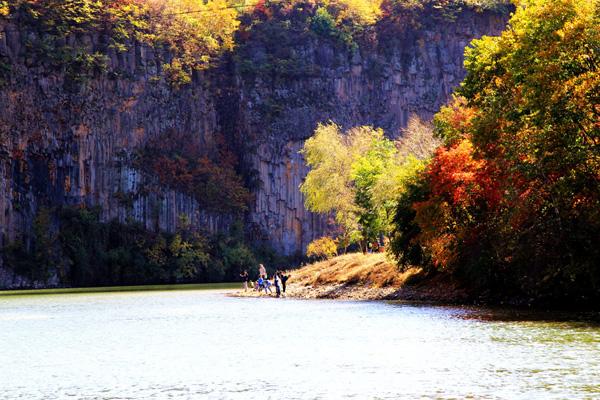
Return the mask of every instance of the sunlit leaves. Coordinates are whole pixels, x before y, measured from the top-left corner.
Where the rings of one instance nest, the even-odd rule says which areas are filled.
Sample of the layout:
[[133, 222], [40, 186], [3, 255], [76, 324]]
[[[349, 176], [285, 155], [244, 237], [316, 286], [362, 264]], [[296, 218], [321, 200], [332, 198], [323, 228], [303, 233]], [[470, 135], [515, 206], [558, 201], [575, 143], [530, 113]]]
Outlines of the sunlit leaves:
[[231, 7], [228, 0], [211, 0], [207, 1], [189, 0], [153, 0], [148, 2], [153, 18], [151, 23], [152, 31], [156, 32], [158, 40], [168, 43], [176, 57], [180, 69], [190, 72], [195, 69], [202, 69], [207, 67], [212, 58], [222, 52], [234, 48], [233, 36], [239, 25], [237, 9]]
[[381, 15], [381, 6], [382, 0], [330, 0], [329, 3], [330, 7], [334, 9], [338, 20], [341, 23], [348, 21], [360, 25], [371, 25], [375, 23]]
[[525, 0], [520, 2], [507, 30], [498, 37], [486, 37], [474, 41], [466, 51], [467, 75], [456, 97], [435, 116], [436, 133], [445, 140], [446, 146], [438, 151], [414, 191], [409, 193], [414, 199], [411, 211], [405, 196], [399, 199], [396, 241], [398, 252], [417, 248], [419, 255], [427, 254], [437, 267], [455, 270], [489, 288], [500, 284], [533, 296], [571, 296], [579, 290], [589, 294], [600, 287], [598, 240], [600, 236], [600, 172], [600, 46], [599, 1], [548, 0]]
[[337, 254], [337, 245], [334, 240], [328, 237], [324, 237], [313, 240], [307, 247], [306, 254], [309, 258], [322, 259], [329, 259]]
[[9, 8], [8, 0], [0, 0], [0, 17], [4, 17], [8, 16], [10, 11]]
[[310, 169], [305, 181], [301, 186], [307, 208], [312, 211], [322, 213], [332, 212], [335, 216], [336, 222], [344, 227], [346, 239], [351, 237], [352, 241], [361, 240], [376, 240], [381, 234], [389, 235], [391, 221], [398, 196], [414, 177], [416, 173], [424, 168], [425, 162], [414, 156], [426, 159], [438, 142], [432, 137], [430, 128], [414, 119], [405, 135], [405, 140], [397, 143], [385, 138], [383, 130], [365, 126], [352, 128], [345, 132], [341, 131], [340, 127], [332, 123], [318, 126], [314, 136], [307, 140], [302, 152]]

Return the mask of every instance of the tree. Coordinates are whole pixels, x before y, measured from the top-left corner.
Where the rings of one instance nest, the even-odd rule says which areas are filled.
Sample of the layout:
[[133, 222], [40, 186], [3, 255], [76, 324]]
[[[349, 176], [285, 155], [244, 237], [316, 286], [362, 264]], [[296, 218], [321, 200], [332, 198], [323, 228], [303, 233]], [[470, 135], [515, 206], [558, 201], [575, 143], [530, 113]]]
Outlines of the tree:
[[308, 210], [319, 213], [333, 213], [337, 223], [343, 227], [343, 232], [338, 239], [342, 243], [360, 243], [364, 251], [368, 243], [379, 240], [381, 235], [388, 236], [391, 230], [391, 221], [399, 192], [413, 176], [413, 171], [423, 169], [424, 163], [412, 156], [403, 156], [398, 153], [397, 144], [385, 138], [383, 130], [365, 126], [352, 128], [343, 134], [337, 125], [331, 123], [326, 125], [320, 124], [315, 131], [315, 135], [307, 140], [302, 151], [310, 170], [301, 188]]
[[381, 178], [387, 173], [394, 162], [397, 152], [393, 142], [385, 138], [382, 129], [375, 130], [362, 127], [350, 131], [349, 137], [355, 158], [351, 166], [351, 176], [354, 186], [354, 203], [359, 208], [358, 221], [361, 231], [363, 250], [366, 250], [366, 244], [378, 241], [381, 234], [387, 234], [384, 204], [375, 202], [373, 196], [373, 190]]
[[336, 255], [337, 255], [337, 246], [334, 240], [326, 236], [321, 238], [313, 240], [307, 247], [306, 255], [310, 258], [323, 259], [328, 259]]
[[149, 4], [152, 16], [151, 29], [157, 41], [167, 43], [175, 56], [170, 62], [164, 65], [174, 85], [179, 86], [189, 83], [192, 71], [206, 69], [216, 56], [227, 50], [231, 50], [234, 45], [234, 35], [239, 25], [237, 8], [231, 6], [231, 2], [227, 0], [210, 0], [206, 1], [188, 0], [150, 0]]
[[598, 296], [600, 285], [600, 251], [596, 245], [600, 232], [600, 94], [600, 1], [559, 0], [555, 1], [527, 0], [520, 2], [507, 30], [497, 37], [484, 37], [474, 41], [466, 51], [465, 65], [467, 74], [456, 96], [434, 118], [436, 134], [446, 142], [420, 176], [421, 189], [409, 205], [406, 196], [399, 197], [395, 225], [395, 245], [398, 250], [420, 249], [424, 261], [468, 279], [473, 284], [486, 290], [517, 293], [535, 298], [561, 298], [579, 299]]
[[398, 205], [398, 200], [418, 178], [419, 174], [425, 169], [428, 160], [420, 160], [411, 154], [405, 157], [398, 155], [396, 160], [387, 167], [385, 173], [381, 174], [375, 183], [370, 189], [373, 202], [381, 207], [384, 231], [388, 234], [394, 229], [393, 224], [394, 213]]
[[381, 14], [381, 6], [382, 0], [330, 0], [329, 3], [331, 8], [335, 10], [339, 23], [347, 21], [357, 25], [371, 25], [376, 23]]
[[8, 16], [10, 12], [9, 5], [7, 0], [0, 0], [0, 17], [4, 17]]
[[402, 129], [401, 136], [397, 141], [398, 152], [401, 157], [407, 157], [411, 156], [421, 160], [426, 160], [430, 158], [434, 152], [441, 144], [441, 140], [434, 134], [434, 130], [432, 124], [424, 121], [416, 115], [413, 114], [409, 119], [406, 128]]
[[306, 141], [301, 153], [305, 158], [307, 164], [311, 170], [300, 188], [305, 197], [305, 206], [311, 211], [324, 214], [333, 213], [336, 221], [343, 229], [343, 236], [347, 237], [349, 242], [354, 242], [358, 236], [357, 207], [354, 203], [354, 191], [351, 180], [351, 171], [352, 157], [338, 126], [332, 123], [327, 124], [319, 124], [313, 136]]
[[[503, 223], [512, 227], [503, 231], [502, 241], [513, 251], [509, 255], [502, 248], [496, 249], [514, 265], [519, 265], [529, 277], [522, 285], [532, 288], [531, 276], [556, 282], [579, 282], [584, 288], [593, 283], [600, 288], [599, 251], [592, 243], [600, 234], [599, 208], [600, 204], [600, 108], [600, 74], [597, 69], [600, 64], [600, 2], [596, 0], [584, 2], [572, 0], [545, 1], [528, 0], [521, 3], [510, 22], [511, 27], [499, 37], [477, 39], [467, 51], [465, 63], [468, 72], [460, 91], [475, 111], [472, 120], [471, 139], [480, 155], [499, 164], [513, 177], [506, 193], [507, 208], [502, 215]], [[536, 255], [534, 263], [531, 259], [532, 254]]]

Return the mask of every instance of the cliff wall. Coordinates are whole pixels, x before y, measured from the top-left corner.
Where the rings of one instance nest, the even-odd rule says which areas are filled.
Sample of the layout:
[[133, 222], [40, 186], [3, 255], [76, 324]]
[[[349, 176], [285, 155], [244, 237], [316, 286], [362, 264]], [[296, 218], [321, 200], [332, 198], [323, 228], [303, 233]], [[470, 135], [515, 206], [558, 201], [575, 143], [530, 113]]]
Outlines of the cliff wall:
[[332, 121], [346, 128], [361, 125], [381, 126], [390, 137], [398, 137], [412, 114], [429, 121], [464, 78], [463, 57], [464, 49], [472, 39], [487, 35], [499, 34], [505, 26], [506, 15], [465, 10], [451, 22], [442, 17], [418, 20], [415, 26], [394, 24], [379, 27], [354, 48], [343, 47], [336, 41], [316, 35], [289, 34], [267, 40], [268, 33], [252, 35], [240, 51], [244, 63], [238, 66], [238, 90], [240, 101], [237, 117], [237, 134], [244, 139], [248, 163], [258, 182], [255, 202], [249, 218], [256, 231], [264, 232], [277, 249], [288, 254], [303, 250], [310, 241], [323, 233], [327, 226], [324, 220], [306, 211], [298, 187], [307, 172], [302, 156], [298, 152], [320, 122]]
[[[308, 171], [298, 151], [319, 122], [333, 121], [345, 127], [366, 124], [384, 128], [388, 135], [398, 137], [412, 113], [429, 120], [463, 78], [463, 50], [471, 39], [487, 34], [498, 34], [503, 28], [508, 16], [497, 13], [464, 10], [454, 20], [424, 19], [416, 26], [383, 26], [375, 28], [352, 46], [307, 31], [289, 30], [280, 37], [268, 37], [267, 22], [251, 29], [216, 69], [195, 74], [191, 84], [176, 89], [164, 81], [155, 49], [134, 42], [125, 53], [107, 49], [107, 69], [74, 80], [67, 69], [51, 69], [30, 56], [31, 33], [11, 24], [0, 25], [0, 55], [9, 72], [3, 73], [0, 98], [0, 248], [17, 240], [32, 241], [32, 227], [38, 208], [77, 204], [100, 208], [102, 220], [138, 221], [151, 230], [174, 231], [181, 215], [185, 215], [192, 225], [213, 233], [227, 228], [234, 217], [230, 214], [204, 211], [195, 197], [161, 185], [154, 177], [135, 168], [135, 155], [150, 140], [168, 132], [179, 132], [187, 139], [180, 146], [194, 145], [213, 158], [218, 149], [218, 135], [223, 135], [240, 160], [238, 171], [254, 194], [245, 218], [249, 238], [272, 245], [280, 254], [300, 254], [308, 243], [328, 230], [326, 219], [306, 211], [298, 187]], [[66, 39], [93, 52], [102, 45], [102, 38], [92, 33]], [[166, 49], [161, 58], [169, 58]]]

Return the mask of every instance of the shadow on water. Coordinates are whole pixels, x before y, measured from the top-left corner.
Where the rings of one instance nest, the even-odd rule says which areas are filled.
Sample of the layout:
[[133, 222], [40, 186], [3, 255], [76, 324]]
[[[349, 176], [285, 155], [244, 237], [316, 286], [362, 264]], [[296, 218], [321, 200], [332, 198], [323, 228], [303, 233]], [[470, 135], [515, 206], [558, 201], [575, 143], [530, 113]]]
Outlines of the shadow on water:
[[600, 327], [600, 312], [596, 311], [551, 311], [519, 308], [497, 307], [471, 306], [438, 305], [427, 302], [417, 302], [391, 301], [387, 303], [399, 307], [429, 308], [437, 310], [448, 314], [448, 317], [465, 320], [472, 320], [486, 322], [515, 322], [564, 323], [574, 327], [581, 327], [585, 326], [596, 327]]

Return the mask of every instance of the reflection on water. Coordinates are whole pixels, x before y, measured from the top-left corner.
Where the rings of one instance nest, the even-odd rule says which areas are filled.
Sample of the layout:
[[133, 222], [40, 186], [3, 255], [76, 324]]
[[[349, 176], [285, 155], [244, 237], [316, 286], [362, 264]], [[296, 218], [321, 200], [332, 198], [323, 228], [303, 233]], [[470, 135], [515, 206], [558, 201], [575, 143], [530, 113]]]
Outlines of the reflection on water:
[[600, 399], [600, 327], [590, 315], [523, 314], [519, 311], [453, 307], [440, 307], [370, 302], [315, 301], [229, 298], [220, 293], [200, 291], [155, 292], [18, 296], [0, 299], [0, 399], [55, 399], [70, 398], [101, 399], [190, 399], [328, 399], [333, 398], [424, 399]]

